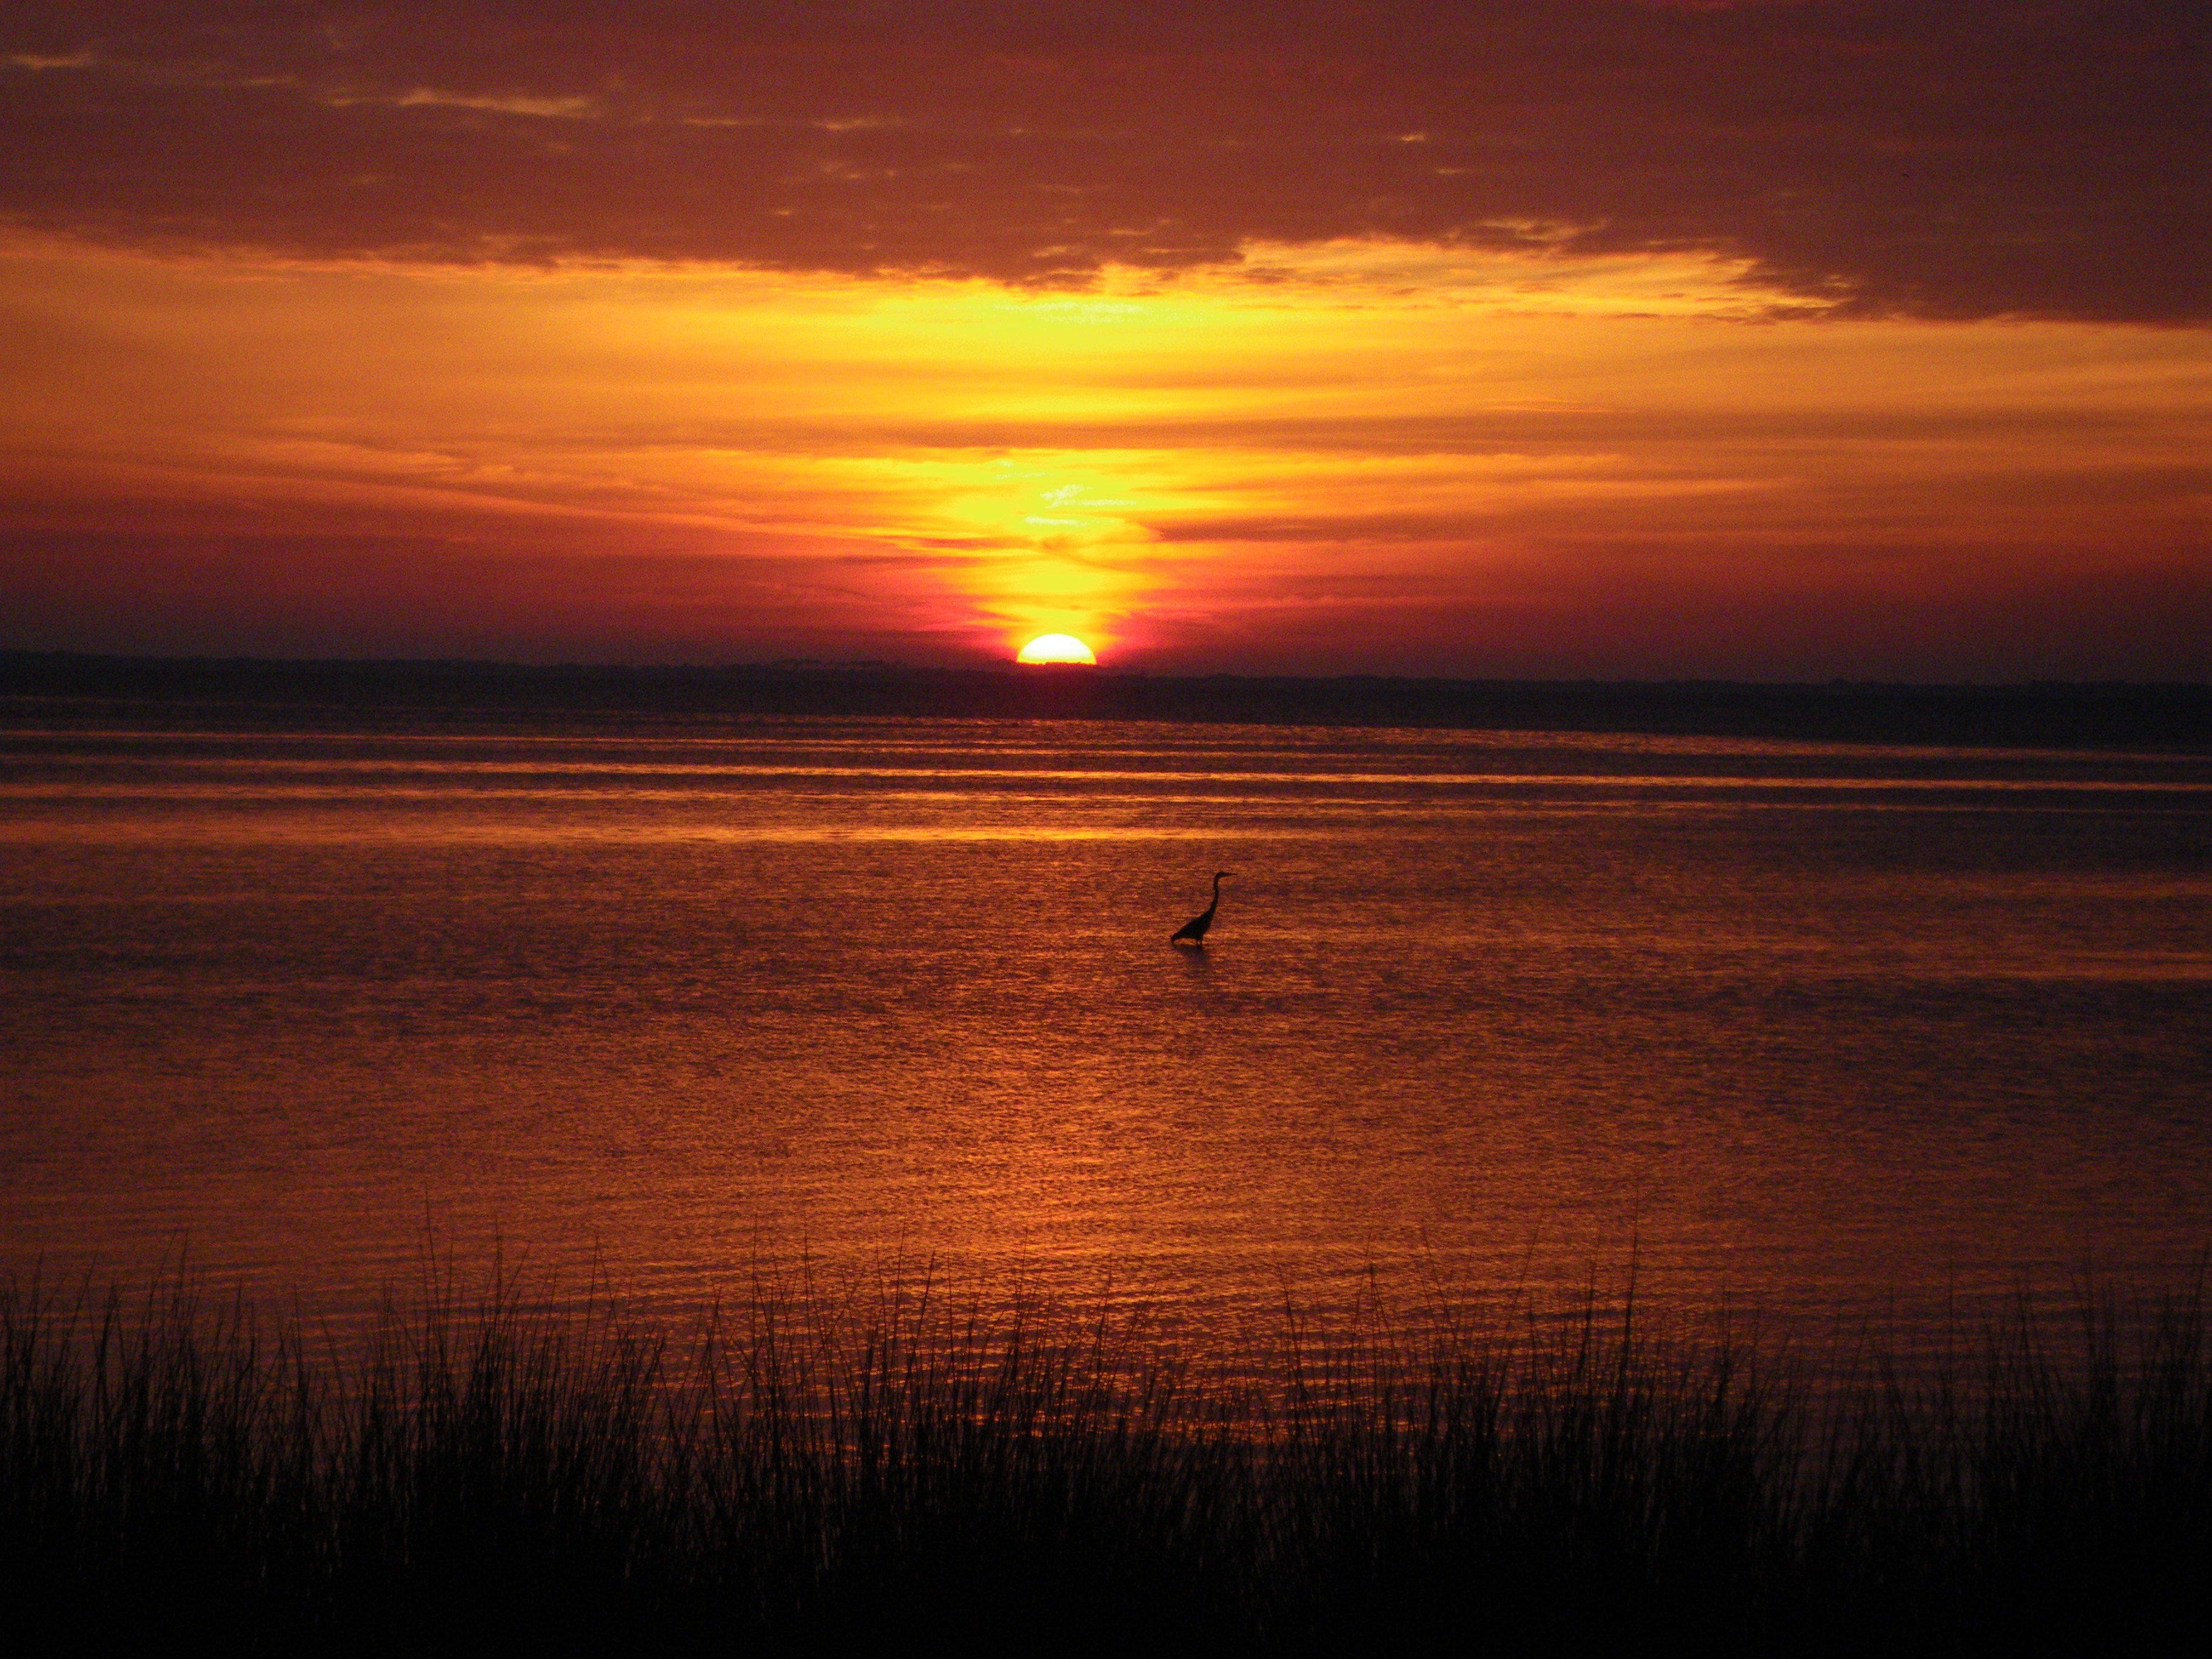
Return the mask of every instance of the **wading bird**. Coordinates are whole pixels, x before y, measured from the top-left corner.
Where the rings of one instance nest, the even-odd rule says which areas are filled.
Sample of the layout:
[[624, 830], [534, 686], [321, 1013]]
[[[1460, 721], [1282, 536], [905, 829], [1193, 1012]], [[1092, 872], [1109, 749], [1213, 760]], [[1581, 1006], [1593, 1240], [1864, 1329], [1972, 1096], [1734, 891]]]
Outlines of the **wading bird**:
[[1188, 940], [1202, 947], [1205, 935], [1213, 922], [1220, 898], [1219, 883], [1231, 872], [1217, 872], [1213, 878], [1213, 901], [1204, 912], [1188, 921], [1171, 936], [1171, 942]]

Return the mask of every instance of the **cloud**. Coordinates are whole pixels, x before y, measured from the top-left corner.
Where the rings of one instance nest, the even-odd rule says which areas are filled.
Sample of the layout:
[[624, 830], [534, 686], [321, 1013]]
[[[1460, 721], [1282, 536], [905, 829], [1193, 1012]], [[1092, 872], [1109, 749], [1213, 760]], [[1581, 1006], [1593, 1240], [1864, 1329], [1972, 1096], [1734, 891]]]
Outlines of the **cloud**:
[[118, 244], [419, 261], [698, 260], [852, 273], [933, 271], [1031, 283], [1080, 282], [1107, 265], [1169, 270], [1350, 239], [1589, 256], [1705, 253], [1741, 262], [1747, 281], [1847, 313], [2184, 323], [2212, 315], [2203, 81], [2212, 31], [2201, 6], [2164, 0], [2084, 3], [1676, 5], [1376, 0], [1366, 4], [1015, 3], [549, 4], [526, 9], [457, 1], [213, 9], [98, 1], [65, 9], [25, 9], [0, 27], [0, 216], [17, 225]]
[[441, 107], [488, 112], [547, 119], [587, 119], [601, 113], [598, 100], [585, 97], [541, 97], [521, 94], [477, 94], [447, 92], [428, 88], [416, 88], [398, 94], [371, 93], [358, 94], [338, 92], [323, 94], [323, 101], [336, 108], [361, 104], [380, 104], [399, 108]]

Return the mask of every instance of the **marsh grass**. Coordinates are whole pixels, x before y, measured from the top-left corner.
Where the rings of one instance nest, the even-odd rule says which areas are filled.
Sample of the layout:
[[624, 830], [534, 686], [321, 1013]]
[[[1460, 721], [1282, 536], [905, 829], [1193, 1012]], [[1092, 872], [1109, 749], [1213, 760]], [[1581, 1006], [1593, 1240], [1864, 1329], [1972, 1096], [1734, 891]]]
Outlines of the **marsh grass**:
[[683, 1342], [621, 1317], [604, 1295], [559, 1311], [498, 1273], [472, 1294], [446, 1273], [341, 1343], [178, 1273], [149, 1293], [18, 1285], [0, 1292], [0, 1579], [18, 1632], [56, 1631], [56, 1648], [163, 1647], [210, 1636], [229, 1650], [830, 1650], [930, 1638], [1057, 1650], [1604, 1650], [1670, 1636], [1772, 1651], [2009, 1644], [2039, 1651], [2199, 1627], [2212, 1602], [2212, 1386], [2202, 1284], [2144, 1310], [2085, 1293], [2074, 1326], [2050, 1332], [2021, 1305], [1931, 1370], [1908, 1376], [1874, 1358], [1840, 1382], [1723, 1320], [1655, 1329], [1626, 1297], [1534, 1311], [1504, 1334], [1364, 1313], [1320, 1328], [1285, 1314], [1280, 1363], [1264, 1383], [1209, 1370], [1133, 1316], [1081, 1315], [1022, 1297], [953, 1303], [921, 1274], [837, 1290], [769, 1280]]

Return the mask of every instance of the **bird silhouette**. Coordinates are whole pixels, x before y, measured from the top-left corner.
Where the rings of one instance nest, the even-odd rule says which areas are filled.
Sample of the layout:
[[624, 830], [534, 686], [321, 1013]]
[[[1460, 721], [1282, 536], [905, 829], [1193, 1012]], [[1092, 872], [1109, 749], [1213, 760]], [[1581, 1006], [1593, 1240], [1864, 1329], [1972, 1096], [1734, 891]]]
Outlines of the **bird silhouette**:
[[1171, 943], [1187, 939], [1195, 945], [1203, 945], [1204, 937], [1212, 926], [1218, 910], [1220, 895], [1219, 884], [1230, 872], [1219, 872], [1213, 876], [1213, 901], [1205, 911], [1187, 922], [1171, 936]]

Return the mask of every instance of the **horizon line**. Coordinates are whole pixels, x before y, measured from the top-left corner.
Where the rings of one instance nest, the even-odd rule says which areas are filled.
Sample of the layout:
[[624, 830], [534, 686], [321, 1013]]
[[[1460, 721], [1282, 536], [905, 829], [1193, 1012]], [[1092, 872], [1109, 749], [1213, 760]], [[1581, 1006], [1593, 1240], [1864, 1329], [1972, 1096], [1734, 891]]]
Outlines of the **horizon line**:
[[834, 659], [793, 657], [747, 660], [641, 662], [612, 659], [565, 659], [544, 661], [477, 657], [280, 656], [244, 653], [188, 655], [0, 647], [0, 664], [136, 667], [494, 672], [524, 674], [671, 676], [742, 674], [923, 676], [990, 676], [1027, 680], [1057, 669], [1081, 671], [1079, 677], [1172, 683], [1231, 680], [1276, 684], [1364, 683], [1389, 684], [1631, 689], [1728, 688], [1764, 690], [1836, 690], [1994, 691], [2118, 690], [2212, 693], [2212, 679], [2053, 678], [1962, 680], [1877, 678], [1769, 679], [1718, 676], [1607, 677], [1594, 675], [1542, 677], [1395, 672], [1370, 670], [1298, 673], [1211, 669], [1167, 671], [1085, 664], [1022, 664], [1012, 659], [960, 665], [919, 664], [876, 658]]

